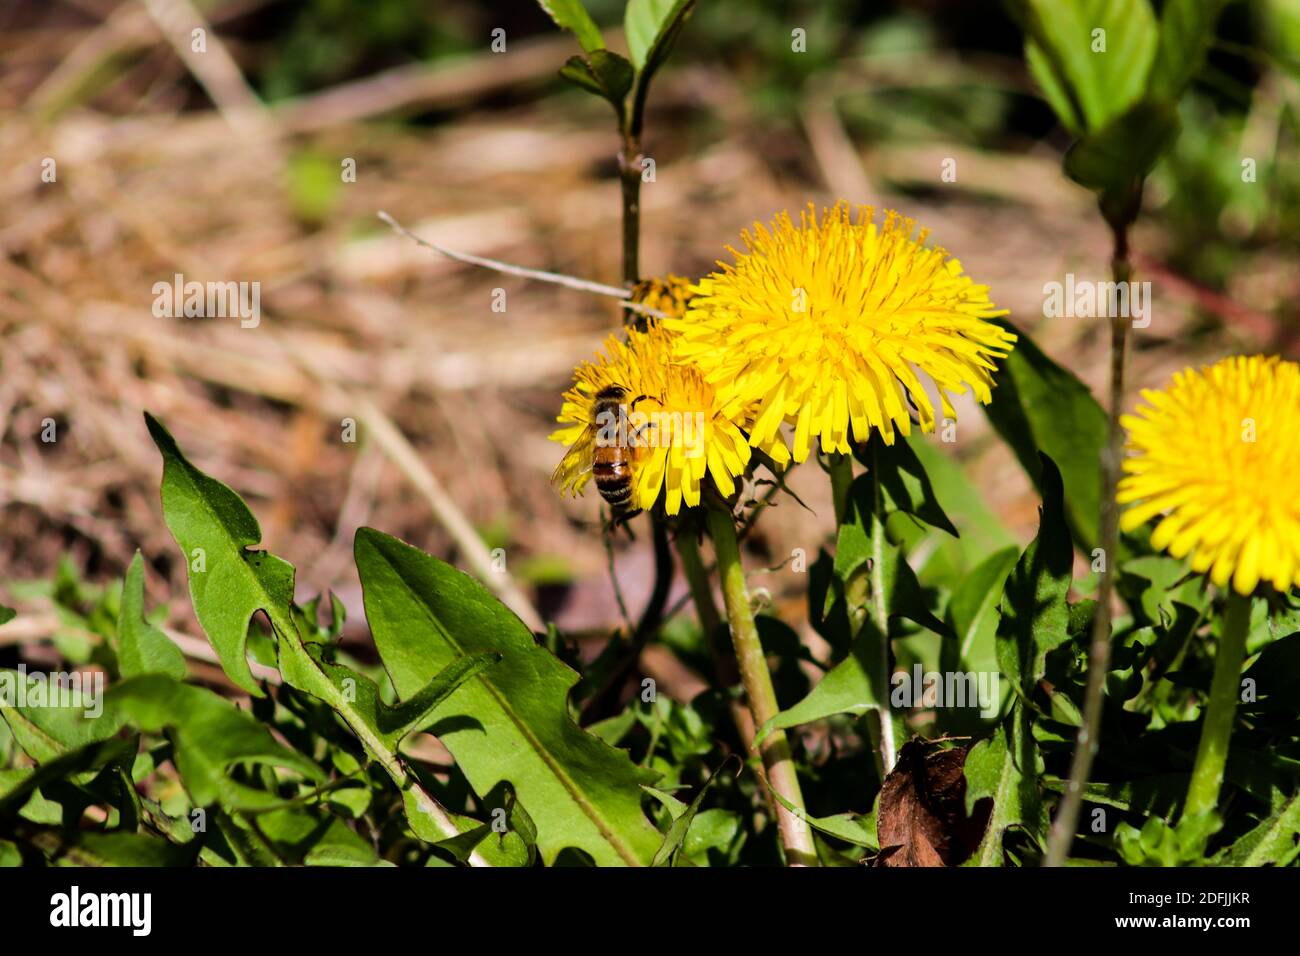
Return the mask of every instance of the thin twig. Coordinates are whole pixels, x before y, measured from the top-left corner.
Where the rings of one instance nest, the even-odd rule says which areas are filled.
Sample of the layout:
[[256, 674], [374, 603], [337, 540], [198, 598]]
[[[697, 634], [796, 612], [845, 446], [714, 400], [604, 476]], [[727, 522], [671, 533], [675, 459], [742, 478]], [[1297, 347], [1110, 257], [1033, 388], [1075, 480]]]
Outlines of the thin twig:
[[653, 317], [664, 318], [667, 313], [630, 301], [630, 289], [618, 287], [557, 273], [523, 267], [488, 258], [453, 250], [421, 238], [403, 226], [385, 211], [379, 210], [376, 215], [395, 231], [419, 245], [457, 261], [490, 269], [502, 273], [558, 285], [577, 290], [619, 299], [623, 308]]
[[[1111, 320], [1110, 402], [1107, 443], [1102, 453], [1100, 547], [1107, 566], [1100, 579], [1091, 640], [1082, 725], [1078, 731], [1067, 785], [1051, 828], [1045, 866], [1063, 866], [1067, 860], [1076, 829], [1085, 787], [1099, 743], [1105, 679], [1111, 652], [1111, 604], [1119, 541], [1119, 510], [1115, 497], [1123, 455], [1123, 431], [1119, 421], [1123, 397], [1125, 356], [1129, 318], [1115, 315]], [[1131, 275], [1127, 225], [1115, 225], [1112, 263], [1113, 278], [1117, 283], [1127, 284]]]

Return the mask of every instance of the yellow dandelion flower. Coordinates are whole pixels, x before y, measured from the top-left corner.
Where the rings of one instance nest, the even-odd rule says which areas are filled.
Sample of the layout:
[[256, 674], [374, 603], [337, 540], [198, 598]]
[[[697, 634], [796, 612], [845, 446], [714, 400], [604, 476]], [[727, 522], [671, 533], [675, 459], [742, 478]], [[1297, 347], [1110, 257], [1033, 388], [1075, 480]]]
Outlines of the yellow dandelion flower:
[[633, 287], [631, 297], [633, 301], [661, 312], [668, 316], [679, 317], [685, 315], [691, 295], [692, 282], [688, 278], [673, 274], [660, 278], [651, 278], [640, 281]]
[[1262, 579], [1284, 591], [1300, 582], [1300, 365], [1271, 356], [1236, 356], [1198, 370], [1188, 368], [1176, 374], [1167, 389], [1142, 391], [1143, 405], [1122, 418], [1131, 455], [1124, 463], [1125, 476], [1118, 485], [1117, 502], [1133, 506], [1121, 517], [1121, 528], [1130, 531], [1162, 515], [1152, 534], [1152, 545], [1180, 559], [1191, 554], [1191, 567], [1198, 573], [1208, 572], [1213, 583], [1248, 596]]
[[944, 416], [956, 419], [948, 394], [964, 394], [969, 386], [981, 403], [990, 401], [995, 359], [1008, 355], [1016, 337], [985, 319], [1007, 314], [989, 300], [987, 287], [975, 284], [943, 248], [926, 248], [927, 230], [917, 232], [915, 222], [889, 210], [879, 228], [869, 207], [862, 207], [853, 222], [846, 202], [824, 211], [819, 222], [811, 204], [796, 226], [787, 213], [742, 234], [746, 253], [728, 247], [736, 261], [698, 282], [685, 318], [664, 320], [666, 326], [680, 335], [679, 355], [701, 366], [709, 383], [730, 385], [734, 412], [752, 406], [755, 417], [749, 440], [758, 447], [776, 440], [782, 422], [794, 424], [793, 458], [803, 462], [815, 437], [826, 452], [850, 452], [850, 441], [866, 442], [873, 427], [892, 445], [896, 429], [907, 435], [911, 426], [905, 396], [915, 405], [924, 432], [935, 428], [935, 411], [917, 373], [927, 376], [937, 387]]
[[695, 367], [674, 357], [670, 333], [654, 322], [643, 332], [629, 330], [626, 343], [613, 335], [605, 342], [605, 354], [576, 368], [573, 386], [565, 393], [557, 430], [549, 437], [569, 447], [551, 479], [565, 493], [581, 494], [595, 471], [601, 493], [619, 510], [648, 510], [661, 500], [668, 515], [699, 504], [706, 473], [724, 497], [736, 492], [735, 478], [744, 473], [752, 454], [740, 425], [725, 414], [723, 396]]

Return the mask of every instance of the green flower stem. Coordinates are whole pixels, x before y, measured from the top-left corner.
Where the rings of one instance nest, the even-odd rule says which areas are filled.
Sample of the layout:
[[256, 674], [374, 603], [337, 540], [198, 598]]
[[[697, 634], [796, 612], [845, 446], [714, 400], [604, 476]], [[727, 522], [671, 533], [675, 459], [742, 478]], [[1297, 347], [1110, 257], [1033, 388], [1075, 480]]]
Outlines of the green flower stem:
[[1193, 818], [1216, 808], [1223, 778], [1235, 713], [1240, 693], [1240, 675], [1245, 656], [1251, 609], [1251, 599], [1232, 591], [1228, 595], [1223, 629], [1217, 652], [1210, 694], [1191, 780], [1183, 812], [1184, 818]]
[[[709, 639], [715, 634], [721, 623], [721, 618], [713, 598], [713, 594], [707, 572], [704, 565], [697, 537], [688, 531], [682, 531], [676, 537], [675, 542], [683, 573], [687, 580], [702, 628]], [[710, 647], [714, 645], [710, 639]]]
[[[890, 670], [888, 615], [883, 600], [868, 600], [868, 582], [873, 594], [884, 594], [882, 554], [885, 544], [883, 515], [877, 502], [876, 512], [877, 518], [872, 524], [872, 565], [869, 574], [854, 574], [847, 583], [845, 596], [851, 630], [856, 634], [863, 625], [869, 604], [873, 615], [873, 622], [882, 637], [882, 652], [881, 673], [887, 676]], [[896, 744], [887, 688], [882, 688], [881, 705], [875, 712], [876, 721], [867, 723], [868, 734], [873, 750], [877, 773], [882, 781], [893, 768], [896, 758]], [[828, 457], [837, 527], [850, 519], [850, 489], [854, 478], [851, 455], [833, 454]]]
[[[779, 712], [776, 696], [750, 603], [733, 520], [730, 512], [720, 509], [708, 509], [709, 530], [713, 540], [735, 655], [755, 725], [761, 727]], [[804, 821], [806, 814], [798, 778], [786, 734], [778, 729], [766, 737], [761, 748], [762, 762], [770, 785], [797, 813], [782, 806], [777, 809], [777, 822], [787, 864], [794, 866], [817, 865], [817, 856], [810, 829]]]
[[[761, 754], [754, 744], [756, 729], [753, 716], [743, 702], [729, 693], [740, 681], [740, 675], [734, 655], [730, 654], [724, 638], [720, 640], [721, 618], [714, 599], [709, 575], [702, 558], [698, 536], [685, 530], [675, 537], [680, 564], [687, 580], [711, 657], [718, 686], [726, 692], [733, 721], [745, 751], [755, 758], [761, 759]], [[764, 787], [764, 798], [774, 819], [781, 807]]]

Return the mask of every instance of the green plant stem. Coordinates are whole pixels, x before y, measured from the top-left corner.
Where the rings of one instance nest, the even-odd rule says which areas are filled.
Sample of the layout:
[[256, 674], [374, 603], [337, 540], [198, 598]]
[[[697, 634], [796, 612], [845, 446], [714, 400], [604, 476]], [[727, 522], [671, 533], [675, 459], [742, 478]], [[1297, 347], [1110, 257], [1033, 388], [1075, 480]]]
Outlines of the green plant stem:
[[[745, 752], [761, 760], [761, 754], [754, 744], [757, 729], [750, 710], [730, 692], [741, 680], [736, 659], [731, 653], [720, 633], [722, 621], [714, 600], [708, 572], [702, 559], [698, 537], [690, 531], [680, 531], [675, 539], [679, 560], [688, 583], [710, 653], [718, 686], [727, 696], [733, 721]], [[775, 819], [780, 806], [765, 787], [763, 797]]]
[[[881, 635], [881, 674], [887, 676], [890, 670], [888, 616], [887, 610], [882, 599], [869, 600], [868, 582], [872, 595], [882, 595], [884, 591], [883, 573], [884, 519], [877, 501], [876, 518], [872, 524], [872, 561], [869, 574], [857, 573], [845, 584], [845, 596], [851, 630], [856, 635], [862, 627], [869, 606], [873, 615], [873, 623]], [[874, 711], [875, 721], [868, 720], [867, 727], [877, 772], [882, 782], [892, 769], [896, 760], [896, 746], [887, 688], [881, 688], [881, 706]], [[854, 477], [851, 456], [837, 453], [829, 456], [829, 467], [837, 527], [851, 518], [850, 490]]]
[[[713, 540], [735, 655], [755, 726], [762, 727], [779, 712], [776, 696], [750, 603], [733, 519], [729, 511], [711, 508], [708, 512], [709, 529]], [[782, 806], [777, 809], [777, 821], [787, 865], [798, 866], [817, 865], [817, 856], [810, 829], [802, 818], [807, 816], [793, 759], [785, 731], [777, 730], [767, 735], [760, 749], [763, 766], [770, 785], [797, 813]]]
[[720, 627], [721, 617], [713, 598], [713, 593], [703, 561], [698, 540], [694, 534], [686, 531], [679, 531], [676, 540], [677, 553], [695, 605], [702, 629], [709, 640], [710, 647], [714, 646], [712, 638]]
[[1251, 599], [1232, 591], [1228, 595], [1222, 634], [1218, 646], [1210, 693], [1194, 767], [1183, 812], [1183, 818], [1192, 818], [1215, 809], [1223, 779], [1232, 728], [1240, 692], [1240, 675], [1245, 656], [1251, 609]]
[[[1123, 455], [1123, 431], [1120, 422], [1124, 385], [1124, 371], [1129, 319], [1123, 316], [1112, 316], [1111, 328], [1108, 437], [1101, 461], [1100, 518], [1100, 546], [1105, 564], [1100, 577], [1091, 639], [1082, 723], [1077, 734], [1068, 781], [1049, 834], [1048, 851], [1044, 861], [1045, 866], [1063, 866], [1067, 860], [1077, 826], [1084, 790], [1099, 743], [1102, 710], [1104, 705], [1104, 683], [1111, 655], [1111, 605], [1119, 544], [1119, 509], [1115, 499]], [[1116, 282], [1127, 283], [1131, 276], [1127, 223], [1113, 226], [1112, 276]]]

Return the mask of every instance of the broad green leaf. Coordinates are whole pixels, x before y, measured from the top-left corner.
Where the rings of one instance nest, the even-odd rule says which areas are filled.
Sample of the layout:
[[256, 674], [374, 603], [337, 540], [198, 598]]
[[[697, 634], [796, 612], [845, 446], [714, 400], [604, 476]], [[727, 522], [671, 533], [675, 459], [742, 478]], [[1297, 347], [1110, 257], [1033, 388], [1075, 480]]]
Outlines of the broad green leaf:
[[178, 867], [192, 865], [199, 849], [199, 843], [195, 841], [189, 844], [179, 845], [158, 837], [144, 834], [117, 832], [100, 833], [88, 831], [60, 833], [58, 837], [60, 845], [54, 854], [58, 866], [135, 867]]
[[0, 603], [0, 626], [4, 625], [15, 618], [16, 612], [12, 609]]
[[882, 693], [875, 689], [884, 686], [879, 642], [872, 627], [872, 635], [860, 634], [851, 647], [849, 655], [826, 673], [803, 700], [779, 713], [764, 724], [755, 736], [756, 747], [772, 732], [816, 721], [841, 713], [861, 715], [881, 707]]
[[174, 745], [174, 759], [178, 772], [196, 806], [209, 806], [219, 803], [228, 809], [250, 809], [280, 803], [281, 796], [240, 783], [230, 773], [238, 765], [264, 765], [292, 770], [310, 781], [323, 781], [324, 772], [310, 760], [276, 742], [268, 730], [252, 716], [210, 690], [177, 682], [162, 675], [152, 674], [133, 678], [113, 687], [109, 696], [131, 724], [148, 733], [167, 733]]
[[946, 641], [941, 650], [942, 668], [946, 671], [997, 671], [995, 638], [999, 617], [998, 609], [1006, 580], [1019, 557], [1017, 549], [1010, 547], [992, 554], [961, 581], [951, 596], [947, 611], [948, 621], [957, 641]]
[[1026, 62], [1030, 72], [1038, 84], [1045, 99], [1064, 127], [1074, 135], [1081, 135], [1085, 128], [1085, 123], [1064, 77], [1058, 73], [1051, 57], [1038, 44], [1026, 39], [1024, 51]]
[[1140, 194], [1139, 184], [1173, 143], [1179, 131], [1179, 117], [1173, 105], [1159, 101], [1142, 101], [1101, 129], [1086, 135], [1071, 146], [1064, 157], [1064, 170], [1069, 177], [1083, 186], [1100, 191], [1118, 205]]
[[897, 441], [892, 445], [885, 444], [878, 431], [873, 430], [869, 442], [855, 449], [855, 457], [867, 467], [869, 474], [874, 474], [886, 512], [900, 511], [913, 516], [931, 526], [942, 530], [956, 538], [960, 535], [939, 503], [928, 475], [912, 445], [907, 441]]
[[395, 865], [379, 857], [373, 845], [352, 830], [341, 820], [334, 818], [330, 822], [325, 834], [321, 836], [302, 859], [305, 866], [356, 867], [387, 867]]
[[1045, 654], [1069, 639], [1069, 606], [1067, 598], [1071, 583], [1073, 549], [1063, 507], [1063, 487], [1060, 473], [1051, 459], [1043, 454], [1041, 482], [1043, 498], [1038, 535], [1025, 551], [1007, 579], [1004, 589], [996, 640], [997, 656], [1001, 671], [1019, 695], [1027, 699], [1045, 671]]
[[584, 50], [589, 53], [605, 48], [600, 32], [581, 0], [538, 0], [539, 4], [558, 26], [574, 33]]
[[[73, 817], [78, 818], [83, 808], [96, 801], [96, 794], [90, 794], [80, 785], [91, 784], [97, 779], [103, 784], [108, 783], [103, 778], [103, 771], [116, 772], [115, 793], [107, 794], [102, 786], [97, 788], [99, 794], [121, 809], [123, 802], [134, 802], [135, 792], [124, 771], [130, 765], [138, 747], [138, 738], [94, 741], [72, 749], [66, 749], [41, 761], [38, 767], [2, 772], [6, 776], [0, 778], [0, 816], [15, 812], [32, 810], [34, 805], [45, 808], [78, 801]], [[37, 792], [44, 786], [67, 783], [77, 788], [76, 795], [61, 796], [56, 802]], [[53, 821], [25, 812], [24, 817], [40, 822], [57, 822], [62, 819], [62, 813]]]
[[697, 0], [629, 0], [625, 12], [625, 32], [633, 65], [637, 70], [632, 97], [631, 114], [626, 127], [633, 136], [639, 136], [650, 82], [656, 72], [666, 59], [686, 20], [694, 10]]
[[625, 9], [624, 28], [632, 62], [638, 71], [651, 73], [662, 63], [683, 23], [693, 10], [696, 0], [629, 0]]
[[37, 763], [43, 763], [92, 743], [112, 738], [122, 726], [121, 715], [107, 702], [95, 682], [95, 674], [87, 671], [68, 676], [67, 691], [61, 677], [51, 681], [51, 675], [19, 672], [15, 670], [0, 670], [0, 711], [20, 747]]
[[874, 851], [879, 851], [875, 810], [867, 814], [858, 814], [847, 812], [825, 817], [814, 817], [799, 808], [769, 786], [767, 791], [787, 810], [816, 830], [854, 845]]
[[[412, 774], [400, 756], [384, 739], [385, 731], [376, 724], [378, 709], [365, 712], [357, 703], [356, 692], [368, 686], [364, 678], [337, 664], [326, 667], [318, 643], [307, 643], [298, 631], [292, 603], [294, 568], [269, 552], [247, 550], [261, 540], [260, 528], [250, 510], [230, 488], [196, 469], [185, 457], [163, 425], [146, 413], [148, 428], [164, 459], [163, 490], [164, 518], [188, 561], [190, 587], [196, 613], [230, 677], [256, 697], [263, 695], [250, 673], [245, 655], [250, 617], [260, 609], [269, 617], [277, 642], [281, 675], [289, 685], [325, 703], [339, 714], [364, 748], [401, 789], [409, 823], [420, 839], [430, 842], [456, 836], [475, 824], [451, 815]], [[421, 688], [416, 686], [408, 694], [413, 697]], [[476, 856], [473, 862], [493, 863]]]
[[[1086, 803], [1112, 807], [1141, 814], [1171, 817], [1181, 805], [1186, 793], [1189, 778], [1187, 773], [1169, 773], [1117, 783], [1088, 782], [1085, 786], [1083, 799]], [[1043, 777], [1043, 789], [1063, 795], [1067, 783], [1063, 779]]]
[[898, 546], [889, 543], [874, 510], [876, 487], [871, 473], [857, 477], [850, 488], [850, 510], [839, 530], [833, 568], [836, 591], [846, 600], [850, 621], [860, 621], [846, 657], [835, 665], [801, 701], [777, 714], [758, 730], [756, 743], [776, 729], [783, 729], [842, 713], [859, 715], [878, 708], [889, 692], [883, 645], [893, 633], [882, 635], [874, 621], [881, 603], [886, 622], [901, 616], [944, 637], [950, 634], [948, 626], [933, 615], [926, 603], [924, 592]]
[[697, 813], [684, 841], [683, 854], [700, 865], [709, 865], [711, 850], [723, 855], [725, 865], [735, 865], [738, 854], [746, 838], [746, 833], [741, 814], [719, 808], [713, 808]]
[[8, 840], [0, 839], [0, 868], [7, 868], [18, 867], [22, 865], [22, 856], [16, 844]]
[[1059, 118], [1077, 134], [1103, 129], [1145, 95], [1159, 38], [1155, 17], [1147, 0], [1023, 0], [1029, 14], [1027, 24], [1031, 43], [1038, 47], [1038, 53], [1027, 59], [1037, 79], [1050, 94], [1054, 106], [1064, 88], [1077, 108]]
[[1300, 796], [1293, 796], [1287, 799], [1257, 826], [1238, 839], [1215, 860], [1219, 865], [1236, 866], [1291, 866], [1300, 855]]
[[627, 755], [580, 729], [569, 714], [567, 697], [579, 676], [535, 642], [530, 630], [480, 584], [458, 570], [390, 536], [365, 528], [358, 530], [353, 548], [364, 591], [366, 613], [379, 653], [401, 700], [410, 699], [441, 669], [457, 657], [481, 653], [499, 654], [502, 661], [464, 685], [435, 711], [431, 731], [448, 747], [476, 793], [485, 794], [503, 780], [510, 782], [537, 829], [539, 848], [547, 865], [567, 846], [585, 851], [599, 864], [650, 864], [661, 840], [640, 809], [640, 787], [654, 776], [633, 766]]
[[635, 73], [631, 63], [617, 53], [598, 49], [587, 59], [577, 56], [570, 57], [560, 71], [561, 75], [575, 84], [609, 101], [622, 121], [625, 109], [625, 99], [633, 84]]
[[1003, 866], [1003, 837], [1009, 826], [1019, 826], [1040, 842], [1046, 833], [1047, 823], [1038, 784], [1042, 763], [1030, 727], [1030, 712], [1023, 702], [1017, 700], [1007, 718], [1000, 724], [992, 737], [976, 744], [967, 757], [964, 770], [967, 783], [966, 798], [967, 814], [973, 813], [975, 804], [982, 799], [992, 798], [993, 804], [987, 829], [978, 849], [966, 865]]
[[1227, 0], [1166, 0], [1159, 20], [1159, 43], [1149, 85], [1151, 96], [1172, 101], [1179, 97], [1199, 68], [1214, 37], [1215, 25]]
[[[957, 557], [951, 562], [957, 574], [963, 574], [971, 570], [993, 552], [1017, 544], [1016, 540], [985, 501], [977, 482], [973, 481], [955, 458], [943, 452], [933, 440], [915, 431], [906, 440], [927, 475], [937, 499], [946, 514], [960, 531], [960, 539], [937, 538], [939, 551], [950, 551]], [[927, 577], [930, 565], [926, 563]]]
[[1004, 360], [995, 376], [994, 400], [984, 408], [993, 426], [1012, 449], [1029, 477], [1037, 484], [1040, 476], [1039, 451], [1048, 454], [1059, 468], [1064, 482], [1066, 515], [1074, 537], [1083, 551], [1090, 551], [1097, 541], [1100, 494], [1100, 456], [1107, 440], [1107, 415], [1078, 377], [1049, 359], [1025, 334], [1004, 320], [995, 320], [1020, 337], [1014, 351]]
[[903, 617], [940, 635], [948, 634], [947, 626], [933, 615], [926, 603], [924, 592], [898, 546], [890, 543], [876, 514], [873, 475], [865, 474], [855, 479], [850, 489], [850, 513], [839, 529], [834, 566], [835, 575], [847, 586], [856, 575], [868, 573], [872, 601], [884, 601], [886, 618]]
[[289, 609], [293, 599], [293, 566], [268, 552], [249, 550], [261, 541], [261, 531], [250, 510], [232, 489], [195, 468], [185, 457], [162, 424], [146, 413], [148, 429], [165, 462], [161, 493], [165, 519], [189, 566], [189, 585], [195, 612], [230, 679], [254, 697], [264, 696], [245, 659], [249, 624], [256, 611], [264, 611], [280, 631], [287, 634], [292, 628]]
[[185, 678], [187, 670], [182, 652], [169, 638], [145, 619], [143, 603], [143, 558], [138, 550], [127, 572], [123, 589], [117, 627], [116, 651], [121, 675], [125, 678], [151, 673], [162, 674], [179, 681]]
[[332, 663], [324, 659], [318, 646], [311, 645], [308, 650], [316, 664], [338, 687], [352, 695], [354, 708], [376, 732], [379, 740], [394, 753], [404, 737], [426, 725], [431, 715], [465, 682], [499, 660], [499, 655], [492, 653], [479, 653], [453, 659], [420, 690], [395, 706], [389, 706], [382, 700], [380, 688], [374, 681], [346, 666]]

